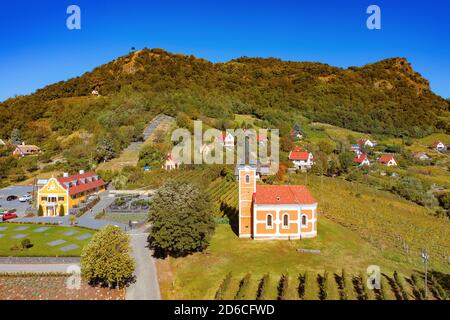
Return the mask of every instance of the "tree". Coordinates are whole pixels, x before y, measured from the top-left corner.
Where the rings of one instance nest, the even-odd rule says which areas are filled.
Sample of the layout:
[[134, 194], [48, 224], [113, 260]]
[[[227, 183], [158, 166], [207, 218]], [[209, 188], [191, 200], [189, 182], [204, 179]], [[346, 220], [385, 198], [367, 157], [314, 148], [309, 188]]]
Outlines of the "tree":
[[190, 253], [204, 250], [208, 246], [215, 227], [212, 215], [212, 206], [208, 194], [203, 190], [191, 183], [186, 181], [173, 181], [168, 182], [159, 189], [153, 198], [150, 207], [149, 216], [149, 220], [152, 224], [151, 232], [148, 240], [151, 248], [154, 249], [156, 254], [162, 256], [172, 255], [173, 256], [184, 256]]
[[117, 226], [108, 225], [93, 236], [92, 240], [84, 248], [81, 254], [81, 259], [80, 263], [82, 274], [91, 284], [98, 285], [106, 285], [110, 287], [121, 287], [131, 280], [135, 267], [134, 259], [130, 255], [130, 240], [128, 235]]
[[42, 205], [39, 205], [38, 210], [38, 216], [41, 216], [39, 217], [43, 216], [43, 209]]
[[291, 151], [293, 147], [293, 143], [290, 137], [288, 136], [282, 136], [279, 140], [280, 148], [282, 151], [287, 152]]
[[146, 145], [141, 148], [141, 150], [139, 153], [139, 165], [142, 166], [151, 165], [155, 165], [159, 166], [162, 162], [164, 158], [164, 154], [159, 150], [153, 146], [151, 145]]
[[16, 128], [11, 131], [10, 138], [11, 144], [16, 145], [18, 145], [22, 143], [22, 138], [21, 131], [18, 129]]
[[352, 165], [353, 157], [354, 159], [354, 154], [351, 152], [346, 152], [339, 154], [339, 161], [341, 168], [343, 172], [348, 172], [349, 167]]
[[103, 136], [98, 139], [96, 148], [97, 154], [97, 160], [100, 161], [106, 161], [110, 160], [115, 157], [116, 154], [113, 141], [109, 137], [105, 136]]
[[59, 216], [61, 217], [65, 216], [65, 212], [64, 205], [60, 205], [59, 208]]

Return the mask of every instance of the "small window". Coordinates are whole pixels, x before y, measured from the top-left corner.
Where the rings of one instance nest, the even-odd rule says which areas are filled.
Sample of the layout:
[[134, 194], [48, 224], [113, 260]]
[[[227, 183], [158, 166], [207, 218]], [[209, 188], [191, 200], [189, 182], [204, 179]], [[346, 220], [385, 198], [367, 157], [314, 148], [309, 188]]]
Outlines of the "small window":
[[250, 177], [251, 176], [247, 175], [245, 177], [245, 183], [248, 184], [250, 183]]
[[302, 218], [302, 225], [306, 225], [307, 223], [307, 219], [306, 215], [303, 215]]
[[63, 197], [58, 197], [58, 201], [63, 201], [66, 199]]
[[42, 202], [43, 201], [47, 201], [47, 197], [41, 197]]
[[283, 217], [283, 227], [287, 227], [285, 228], [289, 227], [289, 218], [288, 214], [284, 214]]
[[272, 215], [270, 214], [268, 215], [267, 216], [267, 226], [268, 228], [272, 228], [273, 224], [272, 223]]

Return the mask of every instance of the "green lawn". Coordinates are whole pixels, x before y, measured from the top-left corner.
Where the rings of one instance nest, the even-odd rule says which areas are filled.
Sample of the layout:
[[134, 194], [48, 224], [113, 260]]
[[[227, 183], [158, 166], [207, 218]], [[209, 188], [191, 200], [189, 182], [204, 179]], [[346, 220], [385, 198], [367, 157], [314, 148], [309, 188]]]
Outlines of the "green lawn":
[[[89, 242], [91, 238], [78, 240], [77, 237], [88, 234], [92, 236], [95, 231], [77, 227], [59, 226], [35, 224], [0, 223], [0, 256], [40, 256], [44, 257], [67, 256], [80, 256], [82, 248]], [[29, 239], [33, 245], [30, 249], [10, 250], [15, 245], [20, 246], [23, 239]], [[71, 244], [80, 246], [70, 251], [61, 251], [60, 249]], [[63, 240], [66, 242], [53, 246], [47, 243], [57, 240]], [[34, 232], [40, 228], [49, 228], [42, 232]], [[26, 236], [19, 239], [13, 237], [21, 234]], [[77, 232], [72, 235], [64, 235], [70, 231]], [[21, 227], [29, 227], [24, 230], [16, 230]], [[6, 227], [6, 230], [1, 229]]]

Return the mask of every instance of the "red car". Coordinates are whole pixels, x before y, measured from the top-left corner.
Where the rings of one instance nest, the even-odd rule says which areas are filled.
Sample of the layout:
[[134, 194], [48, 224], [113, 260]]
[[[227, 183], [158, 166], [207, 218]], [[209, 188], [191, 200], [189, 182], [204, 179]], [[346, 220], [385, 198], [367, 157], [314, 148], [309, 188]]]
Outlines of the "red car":
[[17, 214], [13, 213], [11, 213], [7, 212], [3, 214], [3, 221], [9, 220], [12, 219], [17, 218]]

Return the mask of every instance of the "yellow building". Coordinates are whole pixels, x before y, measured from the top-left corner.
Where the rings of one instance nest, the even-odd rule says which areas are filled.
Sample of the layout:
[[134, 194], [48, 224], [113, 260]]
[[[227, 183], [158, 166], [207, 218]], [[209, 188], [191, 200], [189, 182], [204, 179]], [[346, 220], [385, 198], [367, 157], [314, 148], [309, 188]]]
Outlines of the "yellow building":
[[43, 187], [39, 189], [37, 198], [38, 208], [42, 205], [43, 216], [52, 217], [60, 215], [62, 206], [64, 215], [68, 215], [70, 209], [78, 206], [80, 202], [84, 202], [88, 196], [94, 193], [105, 191], [105, 183], [100, 177], [93, 172], [84, 173], [84, 171], [80, 171], [79, 174], [70, 176], [65, 173], [63, 177], [57, 178], [51, 177]]

